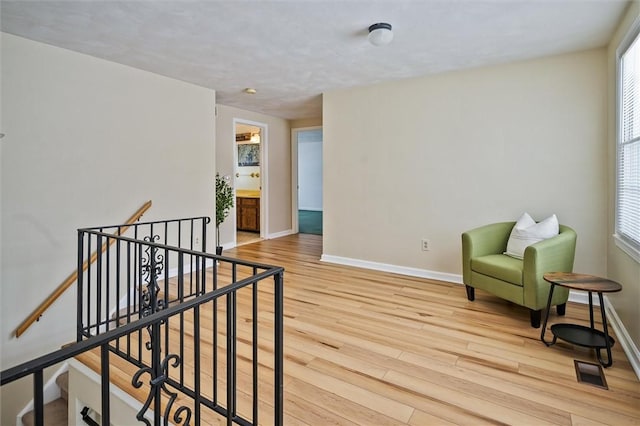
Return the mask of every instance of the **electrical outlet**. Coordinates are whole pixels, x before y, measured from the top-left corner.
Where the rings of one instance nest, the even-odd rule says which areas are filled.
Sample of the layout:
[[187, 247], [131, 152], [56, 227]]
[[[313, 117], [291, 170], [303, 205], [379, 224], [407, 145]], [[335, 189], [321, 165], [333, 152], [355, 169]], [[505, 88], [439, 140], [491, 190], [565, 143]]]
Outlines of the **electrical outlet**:
[[195, 237], [195, 238], [194, 242], [196, 246], [200, 244], [200, 240], [199, 237]]
[[422, 239], [421, 242], [422, 251], [429, 251], [430, 249], [430, 241], [427, 239]]

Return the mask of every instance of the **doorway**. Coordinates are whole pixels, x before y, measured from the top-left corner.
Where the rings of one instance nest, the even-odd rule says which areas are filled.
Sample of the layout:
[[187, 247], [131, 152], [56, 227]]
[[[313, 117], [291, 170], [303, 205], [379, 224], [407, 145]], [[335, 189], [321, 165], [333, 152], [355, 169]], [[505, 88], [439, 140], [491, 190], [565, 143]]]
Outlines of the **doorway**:
[[292, 129], [293, 191], [292, 189], [293, 208], [292, 215], [294, 219], [294, 232], [315, 234], [322, 235], [323, 213], [323, 206], [322, 195], [323, 191], [322, 178], [323, 156], [322, 158], [323, 135], [322, 127]]
[[260, 241], [265, 234], [265, 217], [264, 210], [266, 194], [264, 182], [265, 178], [264, 174], [265, 166], [266, 125], [237, 119], [234, 122], [234, 181], [235, 199], [236, 246]]

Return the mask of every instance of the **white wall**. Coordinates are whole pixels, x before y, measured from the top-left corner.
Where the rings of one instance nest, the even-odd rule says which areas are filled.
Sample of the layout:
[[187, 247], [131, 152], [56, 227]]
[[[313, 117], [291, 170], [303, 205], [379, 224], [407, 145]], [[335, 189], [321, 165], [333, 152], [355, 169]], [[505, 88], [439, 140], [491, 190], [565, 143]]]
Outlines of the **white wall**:
[[640, 19], [640, 0], [632, 2], [626, 15], [609, 45], [607, 56], [608, 78], [608, 106], [609, 130], [607, 135], [608, 161], [608, 183], [609, 195], [608, 199], [607, 256], [607, 272], [609, 277], [623, 285], [623, 292], [607, 295], [637, 348], [640, 348], [640, 264], [616, 246], [612, 236], [615, 232], [616, 158], [616, 50], [634, 21]]
[[322, 129], [314, 130], [302, 130], [297, 132], [298, 152], [298, 206], [299, 210], [303, 210], [322, 211], [322, 195], [323, 191], [322, 180]]
[[[606, 272], [607, 211], [606, 82], [606, 51], [600, 49], [530, 61], [443, 74], [372, 86], [325, 93], [323, 98], [324, 160], [324, 254], [453, 274], [461, 274], [461, 232], [484, 224], [515, 219], [527, 210], [538, 221], [555, 212], [561, 222], [574, 228], [578, 235], [575, 270], [600, 275]], [[420, 238], [430, 238], [431, 251], [421, 252]]]
[[[264, 146], [262, 162], [266, 157], [268, 171], [266, 192], [268, 197], [267, 216], [267, 238], [274, 235], [290, 232], [292, 224], [291, 209], [291, 161], [290, 128], [288, 120], [223, 105], [217, 105], [216, 138], [216, 171], [223, 175], [233, 175], [235, 168], [234, 161], [234, 151], [236, 144], [234, 137], [234, 119], [239, 119], [266, 124], [268, 128], [266, 150], [266, 156]], [[236, 215], [235, 206], [230, 213], [228, 219], [220, 226], [221, 241], [222, 245], [229, 246], [234, 240], [235, 231], [233, 219]], [[264, 197], [265, 188], [261, 190]]]
[[236, 166], [236, 173], [239, 173], [241, 175], [235, 177], [235, 189], [246, 190], [260, 190], [260, 184], [261, 180], [260, 177], [252, 177], [251, 174], [260, 174], [261, 170], [260, 166]]
[[[83, 421], [81, 412], [86, 407], [90, 407], [93, 418], [101, 422], [102, 395], [101, 376], [82, 362], [73, 359], [69, 361], [68, 393], [68, 413], [73, 414], [67, 418], [70, 425], [80, 425], [87, 424]], [[110, 386], [110, 411], [110, 426], [131, 426], [139, 413], [144, 405], [134, 397], [117, 386], [112, 379]], [[144, 411], [146, 420], [153, 424], [153, 409]]]
[[[76, 267], [76, 230], [81, 227], [123, 222], [147, 200], [153, 200], [153, 206], [143, 219], [151, 220], [203, 215], [212, 216], [214, 208], [215, 120], [215, 92], [210, 90], [110, 62], [2, 33], [2, 98], [3, 128], [1, 167], [2, 235], [1, 365], [2, 369], [51, 351], [75, 339], [76, 319], [75, 289], [68, 291], [19, 339], [13, 338], [13, 331]], [[2, 389], [2, 425], [12, 421], [24, 395]]]

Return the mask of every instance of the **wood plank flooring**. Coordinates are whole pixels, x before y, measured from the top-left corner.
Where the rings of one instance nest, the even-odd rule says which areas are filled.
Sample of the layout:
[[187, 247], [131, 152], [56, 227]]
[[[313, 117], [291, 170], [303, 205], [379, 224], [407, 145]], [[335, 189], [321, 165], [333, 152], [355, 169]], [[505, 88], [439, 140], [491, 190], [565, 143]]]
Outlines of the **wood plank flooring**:
[[[576, 382], [574, 359], [596, 362], [594, 352], [560, 342], [549, 349], [539, 340], [540, 329], [531, 329], [527, 310], [477, 290], [475, 302], [467, 301], [464, 286], [319, 262], [322, 236], [299, 234], [246, 245], [225, 251], [225, 255], [285, 267], [285, 322], [284, 399], [285, 423], [292, 425], [445, 425], [449, 424], [578, 425], [621, 425], [640, 424], [640, 384], [618, 343], [613, 348], [614, 365], [605, 371], [609, 391]], [[273, 384], [272, 291], [262, 289], [259, 295], [260, 424], [272, 424]], [[238, 294], [238, 302], [238, 411], [251, 419], [251, 328], [249, 294]], [[224, 327], [224, 315], [220, 315], [218, 349], [218, 398], [223, 402], [226, 371]], [[559, 317], [553, 312], [549, 321], [588, 324], [587, 306], [568, 303], [566, 317]], [[212, 370], [203, 372], [203, 394], [212, 394]], [[203, 424], [224, 423], [215, 413], [203, 413]], [[213, 357], [211, 346], [203, 345], [202, 360]], [[202, 311], [200, 324], [210, 324], [211, 312]], [[211, 342], [211, 330], [202, 333], [204, 341]], [[193, 361], [185, 358], [185, 369], [192, 369]], [[187, 330], [193, 326], [192, 319], [185, 315]], [[130, 373], [112, 373], [112, 376], [131, 377]]]
[[236, 243], [238, 246], [259, 241], [260, 241], [260, 234], [256, 232], [238, 231], [236, 231]]

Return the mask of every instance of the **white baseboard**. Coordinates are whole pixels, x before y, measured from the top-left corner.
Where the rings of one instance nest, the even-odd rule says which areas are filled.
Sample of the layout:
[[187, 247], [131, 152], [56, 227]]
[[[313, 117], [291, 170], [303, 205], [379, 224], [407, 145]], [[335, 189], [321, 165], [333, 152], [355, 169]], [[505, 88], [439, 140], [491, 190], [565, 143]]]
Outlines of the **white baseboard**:
[[604, 299], [605, 309], [608, 321], [615, 333], [619, 343], [623, 349], [630, 363], [638, 378], [640, 379], [640, 351], [631, 338], [608, 298], [605, 295]]
[[325, 262], [370, 269], [385, 272], [395, 273], [403, 275], [425, 278], [462, 284], [462, 276], [457, 274], [444, 273], [422, 269], [395, 265], [375, 262], [323, 254], [322, 255], [320, 260]]
[[291, 229], [283, 231], [275, 233], [274, 233], [267, 235], [266, 239], [273, 239], [282, 237], [294, 234], [293, 230]]
[[[293, 230], [289, 229], [284, 231], [273, 233], [266, 235], [265, 239], [270, 240], [268, 239], [273, 239], [282, 237], [294, 234]], [[238, 246], [237, 243], [232, 242], [228, 242], [223, 244], [223, 250], [226, 250], [234, 248]]]
[[[568, 301], [588, 305], [588, 293], [584, 291], [570, 290], [569, 297]], [[598, 299], [597, 295], [593, 295], [593, 306], [600, 306], [599, 298]]]
[[[330, 255], [322, 254], [321, 261], [338, 264], [410, 276], [437, 280], [450, 282], [463, 285], [462, 276], [458, 274], [445, 273], [416, 268], [400, 266]], [[606, 296], [604, 297], [606, 313], [608, 320], [618, 339], [619, 343], [623, 349], [637, 376], [640, 380], [640, 352], [628, 333], [626, 329]], [[588, 293], [579, 291], [570, 291], [569, 301], [582, 304], [588, 304]], [[599, 306], [599, 298], [594, 295], [593, 300], [594, 306]]]

